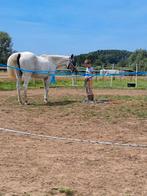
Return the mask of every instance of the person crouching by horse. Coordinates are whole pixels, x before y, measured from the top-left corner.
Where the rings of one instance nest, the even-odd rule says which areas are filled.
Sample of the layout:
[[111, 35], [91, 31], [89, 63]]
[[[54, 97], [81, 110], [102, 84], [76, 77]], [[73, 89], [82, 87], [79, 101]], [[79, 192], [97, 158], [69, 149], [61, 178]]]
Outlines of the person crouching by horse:
[[93, 88], [93, 83], [92, 81], [94, 70], [92, 66], [91, 61], [88, 59], [87, 58], [84, 62], [84, 66], [86, 67], [85, 80], [85, 84], [86, 92], [88, 100], [88, 102], [91, 101], [93, 102], [94, 100], [94, 96], [92, 88]]

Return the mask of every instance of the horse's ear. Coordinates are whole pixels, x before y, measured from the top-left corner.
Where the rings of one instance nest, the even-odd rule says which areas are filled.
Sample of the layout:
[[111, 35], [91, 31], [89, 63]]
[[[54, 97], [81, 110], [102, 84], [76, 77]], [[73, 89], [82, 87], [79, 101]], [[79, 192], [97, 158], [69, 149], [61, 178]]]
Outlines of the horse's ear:
[[72, 55], [71, 53], [71, 59], [75, 58], [74, 57], [73, 53]]

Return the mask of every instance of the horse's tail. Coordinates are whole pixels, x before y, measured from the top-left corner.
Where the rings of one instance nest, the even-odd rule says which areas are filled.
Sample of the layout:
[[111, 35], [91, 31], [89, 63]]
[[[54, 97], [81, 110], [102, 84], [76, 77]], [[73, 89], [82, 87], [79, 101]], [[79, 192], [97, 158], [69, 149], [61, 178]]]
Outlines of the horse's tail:
[[[16, 68], [19, 68], [20, 69], [20, 60], [19, 62], [21, 55], [20, 53], [15, 53], [13, 54], [8, 58], [7, 63], [7, 67], [8, 75], [9, 77], [14, 79], [15, 77], [16, 79], [16, 73], [15, 75], [16, 71]], [[19, 70], [18, 71], [18, 72], [21, 77], [22, 73], [21, 70]]]

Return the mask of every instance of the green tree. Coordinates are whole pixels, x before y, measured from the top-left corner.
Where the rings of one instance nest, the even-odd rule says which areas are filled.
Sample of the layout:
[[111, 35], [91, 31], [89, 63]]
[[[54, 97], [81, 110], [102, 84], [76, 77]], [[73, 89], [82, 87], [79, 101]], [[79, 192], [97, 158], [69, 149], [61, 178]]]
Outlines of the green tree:
[[94, 65], [99, 66], [107, 65], [111, 67], [112, 64], [115, 64], [116, 66], [116, 68], [121, 61], [121, 66], [126, 67], [127, 65], [127, 63], [128, 57], [133, 53], [128, 51], [122, 50], [98, 50], [96, 51], [85, 54], [81, 54], [77, 56], [77, 61], [79, 66], [83, 63], [84, 59], [88, 58], [89, 59], [91, 60]]
[[96, 59], [94, 65], [101, 68], [103, 63], [100, 59]]
[[146, 71], [147, 69], [147, 50], [140, 49], [138, 50], [137, 50], [133, 53], [132, 53], [128, 59], [129, 64], [131, 68], [135, 70], [136, 66], [137, 63], [138, 67], [138, 70], [141, 71]]
[[12, 49], [12, 40], [8, 33], [4, 32], [0, 32], [0, 63], [5, 64], [6, 64], [7, 60], [7, 58], [11, 55], [13, 50]]

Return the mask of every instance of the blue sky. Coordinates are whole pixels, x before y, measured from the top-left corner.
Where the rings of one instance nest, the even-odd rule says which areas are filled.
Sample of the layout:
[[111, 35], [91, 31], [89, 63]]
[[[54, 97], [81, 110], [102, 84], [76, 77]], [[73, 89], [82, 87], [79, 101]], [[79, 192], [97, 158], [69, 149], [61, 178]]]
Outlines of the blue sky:
[[147, 49], [147, 0], [141, 0], [87, 0], [0, 0], [0, 31], [8, 32], [12, 38], [13, 44], [13, 48], [18, 51], [31, 51], [38, 54], [46, 53], [51, 54], [65, 54], [67, 55], [72, 53], [76, 54], [80, 54], [101, 49], [116, 49], [135, 50], [139, 48]]

